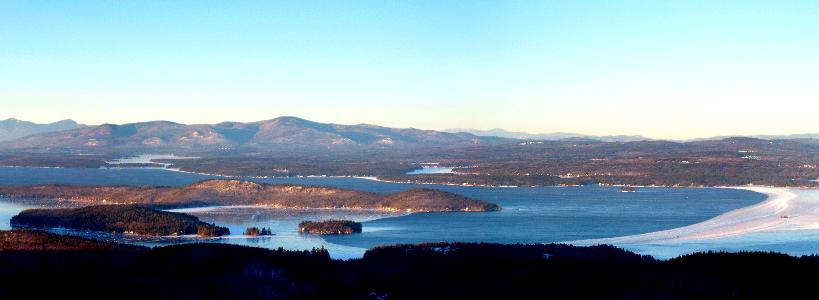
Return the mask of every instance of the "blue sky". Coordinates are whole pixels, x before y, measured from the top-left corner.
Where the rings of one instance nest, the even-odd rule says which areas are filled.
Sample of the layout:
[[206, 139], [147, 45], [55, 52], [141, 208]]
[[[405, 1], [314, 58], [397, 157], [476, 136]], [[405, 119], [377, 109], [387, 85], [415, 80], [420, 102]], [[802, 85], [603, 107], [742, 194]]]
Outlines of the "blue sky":
[[657, 138], [684, 138], [732, 134], [773, 134], [819, 132], [819, 1], [329, 1], [8, 1], [0, 1], [0, 116], [46, 122], [70, 117], [84, 123], [119, 123], [163, 119], [186, 123], [210, 123], [228, 120], [251, 121], [293, 115], [323, 122], [380, 124], [385, 126], [442, 129], [457, 127], [494, 128], [533, 132], [565, 131], [592, 134], [639, 134]]

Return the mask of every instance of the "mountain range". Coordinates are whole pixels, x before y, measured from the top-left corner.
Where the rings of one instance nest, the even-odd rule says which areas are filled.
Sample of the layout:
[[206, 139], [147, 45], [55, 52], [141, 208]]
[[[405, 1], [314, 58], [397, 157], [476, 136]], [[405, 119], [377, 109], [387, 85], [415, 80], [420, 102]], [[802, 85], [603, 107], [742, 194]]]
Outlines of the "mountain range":
[[[805, 134], [801, 134], [779, 135], [747, 135], [741, 137], [746, 137], [759, 139], [766, 140], [804, 140], [819, 139], [819, 133], [807, 133]], [[738, 136], [715, 136], [715, 137], [692, 139], [691, 141], [706, 140], [718, 140]]]
[[85, 127], [85, 125], [79, 124], [72, 120], [63, 120], [47, 124], [39, 124], [31, 122], [19, 120], [12, 118], [11, 119], [1, 120], [0, 123], [0, 141], [8, 141], [35, 134], [59, 131]]
[[157, 121], [117, 125], [107, 124], [36, 134], [0, 143], [1, 149], [34, 149], [48, 151], [91, 151], [95, 150], [116, 151], [169, 150], [211, 151], [216, 150], [245, 150], [260, 151], [287, 148], [313, 148], [346, 149], [361, 147], [425, 147], [471, 145], [489, 143], [502, 139], [491, 137], [480, 137], [467, 133], [451, 133], [410, 128], [405, 129], [391, 128], [367, 124], [349, 125], [318, 123], [294, 117], [280, 117], [274, 119], [249, 123], [231, 122], [189, 125], [165, 121]]
[[561, 132], [535, 134], [523, 132], [516, 132], [498, 128], [488, 130], [466, 129], [459, 128], [457, 129], [448, 129], [443, 131], [448, 132], [464, 132], [473, 134], [477, 136], [490, 136], [517, 139], [530, 140], [565, 140], [588, 141], [619, 142], [626, 142], [650, 140], [653, 139], [637, 135], [621, 135], [599, 136]]
[[[455, 129], [446, 129], [445, 132], [464, 132], [473, 134], [477, 136], [489, 136], [524, 140], [585, 141], [620, 142], [649, 141], [654, 139], [638, 135], [613, 135], [601, 136], [562, 132], [546, 133], [535, 134], [531, 133], [510, 131], [504, 129], [498, 128], [487, 130], [457, 128]], [[697, 138], [685, 140], [675, 140], [680, 142], [718, 140], [735, 137], [745, 137], [766, 140], [804, 140], [819, 139], [819, 133], [808, 133], [804, 134], [778, 135], [734, 135], [716, 136], [704, 138]]]
[[[0, 121], [0, 150], [97, 153], [104, 152], [213, 151], [226, 151], [259, 152], [319, 149], [335, 150], [366, 149], [411, 149], [415, 147], [452, 147], [474, 145], [488, 145], [527, 140], [585, 141], [619, 142], [652, 141], [648, 137], [633, 135], [598, 136], [568, 133], [534, 134], [497, 129], [487, 130], [463, 129], [452, 129], [444, 131], [424, 130], [409, 128], [392, 128], [368, 124], [348, 125], [315, 122], [295, 117], [287, 116], [256, 122], [226, 122], [215, 124], [183, 124], [166, 121], [157, 121], [123, 124], [105, 124], [93, 126], [83, 125], [71, 120], [65, 120], [49, 124], [40, 124], [12, 119]], [[784, 136], [751, 136], [758, 139], [800, 139], [809, 144], [819, 144], [819, 134], [801, 134]], [[726, 137], [715, 137], [690, 141], [720, 140]]]

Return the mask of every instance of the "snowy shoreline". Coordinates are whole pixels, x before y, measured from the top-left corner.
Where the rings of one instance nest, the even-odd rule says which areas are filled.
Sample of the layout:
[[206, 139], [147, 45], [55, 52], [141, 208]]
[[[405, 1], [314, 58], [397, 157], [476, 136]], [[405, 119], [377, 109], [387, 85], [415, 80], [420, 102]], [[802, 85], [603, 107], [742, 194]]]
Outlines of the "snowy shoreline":
[[[760, 203], [730, 211], [705, 221], [687, 226], [672, 229], [620, 237], [572, 241], [567, 243], [580, 246], [586, 245], [609, 244], [645, 254], [668, 258], [697, 251], [720, 250], [730, 251], [739, 250], [768, 249], [773, 251], [790, 253], [788, 244], [814, 240], [819, 231], [819, 189], [795, 188], [751, 187], [731, 187], [765, 194], [769, 197]], [[798, 252], [789, 254], [805, 254], [800, 248]], [[819, 253], [819, 249], [812, 251]]]

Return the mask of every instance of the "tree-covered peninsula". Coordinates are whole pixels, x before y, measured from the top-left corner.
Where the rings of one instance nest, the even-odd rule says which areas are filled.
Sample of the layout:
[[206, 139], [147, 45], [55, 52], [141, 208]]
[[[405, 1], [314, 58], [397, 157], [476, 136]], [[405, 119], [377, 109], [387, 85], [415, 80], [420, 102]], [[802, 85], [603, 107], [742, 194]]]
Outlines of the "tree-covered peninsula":
[[299, 208], [303, 209], [324, 208], [347, 209], [365, 209], [408, 212], [497, 211], [501, 208], [496, 204], [474, 199], [443, 191], [419, 188], [391, 194], [382, 194], [341, 188], [284, 184], [268, 184], [237, 180], [207, 180], [181, 187], [90, 186], [52, 185], [18, 186], [0, 186], [0, 196], [12, 198], [47, 199], [77, 202], [85, 205], [112, 204], [139, 204], [162, 208], [240, 205], [262, 205], [281, 208]]
[[197, 235], [205, 237], [211, 237], [229, 234], [229, 229], [200, 221], [197, 217], [185, 214], [161, 211], [138, 205], [98, 205], [79, 208], [59, 209], [31, 209], [23, 211], [11, 219], [11, 225], [17, 227], [44, 228], [65, 228], [77, 230], [85, 230], [155, 236], [186, 235]]

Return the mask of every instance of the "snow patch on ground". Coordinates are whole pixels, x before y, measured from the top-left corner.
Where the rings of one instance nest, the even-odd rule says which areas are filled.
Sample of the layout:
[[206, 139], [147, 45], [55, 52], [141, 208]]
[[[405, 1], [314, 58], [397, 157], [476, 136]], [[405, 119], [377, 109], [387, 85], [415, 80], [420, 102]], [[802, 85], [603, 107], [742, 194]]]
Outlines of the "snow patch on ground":
[[[621, 237], [575, 241], [569, 243], [579, 245], [611, 244], [642, 253], [661, 257], [671, 257], [696, 251], [717, 250], [766, 250], [797, 254], [797, 251], [789, 251], [797, 244], [801, 245], [808, 239], [815, 239], [819, 231], [819, 189], [755, 187], [736, 187], [769, 195], [766, 200], [758, 204], [734, 210], [697, 224], [661, 231]], [[798, 254], [806, 254], [800, 249]]]

